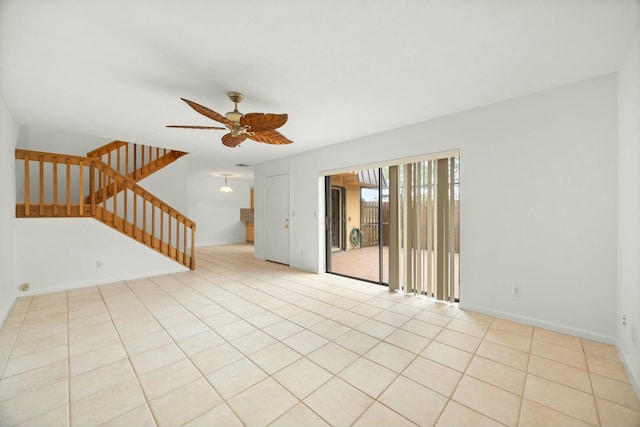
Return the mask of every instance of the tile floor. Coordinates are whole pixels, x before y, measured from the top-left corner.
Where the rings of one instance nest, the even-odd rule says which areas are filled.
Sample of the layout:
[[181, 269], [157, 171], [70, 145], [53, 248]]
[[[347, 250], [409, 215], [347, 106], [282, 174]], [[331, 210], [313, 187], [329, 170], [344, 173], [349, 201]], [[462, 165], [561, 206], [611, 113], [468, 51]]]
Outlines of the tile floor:
[[19, 299], [0, 333], [0, 426], [417, 426], [640, 426], [640, 404], [613, 347], [459, 309], [454, 306], [388, 292], [386, 288], [333, 275], [316, 275], [253, 259], [251, 245], [231, 245], [199, 249], [197, 270]]

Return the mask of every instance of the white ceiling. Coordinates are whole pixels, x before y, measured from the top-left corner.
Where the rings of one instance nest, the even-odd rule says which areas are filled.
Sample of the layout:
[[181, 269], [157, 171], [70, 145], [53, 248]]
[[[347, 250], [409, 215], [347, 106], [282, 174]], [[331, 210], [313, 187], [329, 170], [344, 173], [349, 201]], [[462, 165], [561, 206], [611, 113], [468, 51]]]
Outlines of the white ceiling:
[[[253, 171], [232, 166], [238, 163], [255, 164], [398, 127], [616, 71], [639, 24], [639, 0], [329, 0], [319, 1], [283, 0], [203, 1], [167, 0], [0, 0], [0, 92], [16, 121], [28, 125], [56, 128], [85, 134], [189, 151], [189, 167], [193, 174], [238, 173], [250, 179]], [[248, 141], [233, 150], [220, 144], [221, 131], [167, 129], [168, 124], [217, 125], [180, 101], [183, 96], [224, 114], [233, 108], [226, 94], [234, 89], [247, 95], [238, 108], [243, 112], [289, 113], [289, 122], [279, 130], [295, 142], [287, 146], [274, 146]]]

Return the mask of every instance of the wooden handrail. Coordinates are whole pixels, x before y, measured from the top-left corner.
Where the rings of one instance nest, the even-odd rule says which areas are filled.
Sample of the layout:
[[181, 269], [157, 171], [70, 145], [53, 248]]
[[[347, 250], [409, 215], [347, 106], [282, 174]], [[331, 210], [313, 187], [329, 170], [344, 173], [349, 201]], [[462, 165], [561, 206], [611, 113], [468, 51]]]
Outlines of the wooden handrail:
[[[14, 157], [18, 160], [23, 160], [25, 189], [23, 203], [17, 202], [16, 209], [16, 217], [93, 217], [187, 266], [191, 269], [195, 268], [195, 223], [183, 214], [140, 186], [132, 179], [119, 173], [101, 159], [16, 149]], [[38, 162], [38, 202], [31, 201], [30, 162]], [[65, 164], [65, 205], [59, 205], [58, 164]], [[47, 164], [51, 164], [53, 179], [47, 182], [45, 169]], [[175, 222], [175, 243], [171, 239], [172, 218]], [[142, 225], [138, 220], [138, 206], [142, 202]], [[168, 217], [167, 233], [169, 237], [165, 241], [164, 216]], [[147, 203], [151, 206], [151, 225], [147, 219]], [[105, 197], [107, 188], [111, 188], [116, 197]], [[52, 203], [47, 203], [47, 189], [53, 193]], [[160, 230], [156, 229], [156, 214], [160, 219]], [[187, 240], [191, 232], [191, 248], [188, 252]], [[85, 197], [87, 183], [86, 172], [89, 176], [88, 189], [89, 195]], [[184, 229], [181, 248], [180, 227]], [[129, 207], [129, 202], [133, 203], [133, 213]], [[46, 182], [52, 183], [52, 188], [47, 186]]]

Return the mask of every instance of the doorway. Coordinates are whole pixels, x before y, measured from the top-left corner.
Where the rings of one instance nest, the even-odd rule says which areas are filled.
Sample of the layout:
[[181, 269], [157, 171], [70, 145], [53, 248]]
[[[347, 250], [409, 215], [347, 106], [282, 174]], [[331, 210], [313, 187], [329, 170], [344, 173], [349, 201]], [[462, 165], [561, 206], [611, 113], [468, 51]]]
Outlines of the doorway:
[[290, 201], [290, 180], [289, 173], [285, 173], [266, 177], [265, 184], [265, 219], [266, 241], [266, 259], [272, 261], [287, 265], [290, 263], [290, 223], [289, 219]]
[[332, 186], [331, 189], [331, 226], [330, 224], [331, 248], [332, 252], [344, 251], [346, 247], [346, 189], [343, 187], [338, 187]]

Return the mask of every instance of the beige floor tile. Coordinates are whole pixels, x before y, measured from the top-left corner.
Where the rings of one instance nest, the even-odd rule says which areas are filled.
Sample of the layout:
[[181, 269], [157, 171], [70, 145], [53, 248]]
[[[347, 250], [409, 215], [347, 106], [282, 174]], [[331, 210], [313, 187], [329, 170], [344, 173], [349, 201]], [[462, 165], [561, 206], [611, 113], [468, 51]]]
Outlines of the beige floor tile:
[[599, 397], [630, 408], [636, 410], [640, 411], [640, 399], [637, 397], [632, 385], [628, 383], [619, 381], [606, 377], [592, 373], [591, 378], [594, 394]]
[[573, 350], [565, 347], [543, 341], [536, 340], [532, 341], [531, 354], [535, 355], [556, 361], [582, 369], [587, 369], [587, 367], [584, 353], [580, 351]]
[[350, 328], [342, 324], [330, 319], [327, 319], [314, 325], [310, 329], [310, 330], [323, 337], [329, 340], [332, 340], [350, 330]]
[[2, 414], [2, 423], [8, 426], [12, 426], [42, 415], [59, 408], [64, 407], [68, 404], [68, 382], [64, 380], [42, 387], [0, 402], [0, 414]]
[[426, 310], [424, 310], [415, 316], [415, 320], [416, 319], [436, 325], [442, 327], [446, 326], [452, 319], [450, 316], [446, 316]]
[[384, 367], [365, 358], [360, 358], [345, 369], [337, 376], [343, 380], [374, 398], [376, 398], [397, 378], [398, 374]]
[[468, 321], [455, 318], [447, 324], [445, 328], [468, 335], [478, 338], [483, 338], [486, 333], [488, 329], [488, 325], [483, 325]]
[[607, 344], [591, 341], [586, 339], [582, 339], [583, 348], [585, 353], [588, 354], [615, 361], [620, 361], [620, 359], [615, 346]]
[[373, 319], [370, 319], [355, 328], [357, 330], [380, 340], [384, 339], [396, 330], [396, 327], [387, 324]]
[[167, 329], [167, 333], [176, 341], [184, 339], [210, 330], [209, 326], [197, 319], [180, 325]]
[[271, 345], [277, 342], [273, 337], [259, 330], [255, 331], [229, 342], [236, 348], [246, 355], [250, 355]]
[[351, 328], [354, 328], [358, 326], [368, 320], [368, 318], [359, 314], [350, 311], [346, 311], [332, 317], [331, 319], [335, 321], [345, 325]]
[[573, 336], [544, 329], [539, 328], [535, 328], [533, 336], [534, 340], [547, 342], [553, 344], [563, 347], [568, 348], [572, 350], [581, 352], [583, 351], [582, 342], [580, 338]]
[[87, 353], [120, 343], [120, 340], [117, 334], [113, 331], [80, 340], [74, 340], [69, 343], [69, 356], [72, 358], [83, 355]]
[[297, 404], [298, 400], [282, 386], [272, 379], [268, 378], [233, 398], [227, 402], [228, 404], [245, 424], [250, 426], [267, 425]]
[[18, 335], [18, 330], [16, 329], [17, 330], [5, 331], [0, 331], [0, 346], [5, 346], [12, 345], [16, 342]]
[[477, 355], [493, 360], [520, 370], [526, 371], [528, 366], [529, 354], [525, 352], [508, 347], [485, 340], [481, 343], [476, 352]]
[[271, 375], [302, 357], [301, 355], [282, 343], [278, 342], [270, 346], [251, 355], [250, 359], [269, 374]]
[[217, 346], [199, 353], [191, 357], [190, 359], [203, 374], [208, 375], [238, 360], [242, 359], [244, 355], [228, 343], [224, 343]]
[[484, 338], [485, 341], [488, 341], [525, 352], [529, 352], [531, 349], [531, 339], [523, 336], [496, 329], [490, 329], [487, 333]]
[[111, 387], [128, 381], [135, 380], [135, 375], [127, 359], [125, 359], [73, 376], [70, 379], [70, 401], [73, 402], [81, 399]]
[[500, 427], [504, 425], [478, 412], [451, 400], [448, 403], [437, 423], [435, 427]]
[[417, 354], [421, 352], [428, 345], [431, 340], [425, 337], [400, 329], [397, 330], [385, 338], [384, 341], [411, 352]]
[[261, 369], [245, 357], [207, 376], [207, 378], [219, 394], [227, 401], [231, 398], [263, 380], [267, 378], [267, 374]]
[[308, 358], [325, 369], [335, 374], [339, 372], [352, 363], [359, 357], [359, 355], [339, 345], [330, 342], [307, 355]]
[[247, 318], [246, 320], [253, 325], [258, 328], [264, 328], [273, 324], [279, 322], [283, 320], [283, 318], [271, 312], [264, 312], [266, 313], [261, 313]]
[[216, 333], [228, 341], [230, 341], [240, 337], [248, 334], [257, 330], [257, 328], [251, 324], [243, 320], [240, 320], [214, 329]]
[[447, 399], [443, 396], [429, 389], [402, 376], [400, 376], [391, 384], [379, 398], [378, 401], [407, 418], [418, 425], [434, 425], [441, 413], [447, 403]]
[[331, 425], [352, 425], [370, 405], [374, 400], [342, 380], [334, 377], [304, 400], [305, 404], [318, 414]]
[[69, 342], [86, 339], [99, 335], [116, 332], [110, 319], [102, 322], [79, 327], [73, 329], [69, 329]]
[[147, 427], [157, 427], [147, 403], [127, 412], [109, 420], [99, 425], [98, 427], [117, 427], [124, 426]]
[[410, 352], [382, 341], [363, 356], [389, 369], [398, 373], [402, 372], [415, 358], [416, 354]]
[[61, 361], [66, 360], [67, 356], [67, 346], [64, 345], [33, 353], [23, 356], [15, 358], [9, 358], [4, 370], [3, 377], [8, 377], [52, 364]]
[[328, 340], [308, 330], [304, 330], [281, 341], [296, 351], [301, 354], [306, 355], [326, 344]]
[[37, 352], [45, 351], [51, 348], [67, 345], [67, 331], [30, 340], [23, 340], [18, 342], [13, 346], [13, 350], [10, 357], [15, 358], [31, 354]]
[[520, 405], [520, 397], [489, 384], [465, 375], [461, 380], [457, 388], [452, 397], [455, 401], [497, 421], [506, 425], [515, 425], [517, 421]]
[[420, 335], [429, 339], [433, 339], [440, 333], [443, 328], [434, 324], [422, 321], [414, 318], [405, 323], [401, 328], [415, 334]]
[[305, 358], [301, 358], [275, 374], [273, 378], [285, 387], [299, 399], [303, 399], [329, 380], [333, 376], [330, 372], [322, 368]]
[[629, 383], [630, 382], [623, 364], [614, 360], [606, 359], [596, 356], [588, 355], [586, 356], [588, 367], [590, 372], [611, 378], [620, 381]]
[[53, 364], [32, 370], [13, 376], [1, 379], [0, 382], [0, 401], [4, 401], [29, 392], [34, 391], [46, 386], [68, 380], [67, 361], [61, 361]]
[[450, 397], [463, 374], [460, 372], [420, 356], [419, 356], [407, 367], [403, 373], [404, 376], [437, 392], [445, 396]]
[[596, 402], [600, 416], [600, 420], [603, 426], [640, 426], [640, 411], [637, 411], [600, 398], [596, 398]]
[[591, 425], [562, 413], [524, 398], [519, 423], [519, 427], [556, 427], [560, 426], [573, 427], [591, 427]]
[[373, 320], [379, 321], [389, 325], [397, 328], [400, 327], [410, 319], [410, 317], [405, 315], [390, 311], [387, 310], [382, 312], [379, 314], [373, 317]]
[[131, 380], [101, 391], [85, 398], [71, 403], [71, 426], [79, 426], [99, 425], [146, 403], [136, 380]]
[[181, 360], [159, 368], [155, 370], [139, 376], [139, 380], [147, 400], [150, 400], [163, 395], [171, 391], [194, 381], [202, 377], [200, 373], [188, 359], [182, 359]]
[[491, 329], [499, 330], [522, 336], [528, 338], [533, 338], [534, 327], [515, 322], [505, 319], [495, 318], [491, 325]]
[[350, 311], [366, 317], [371, 318], [385, 311], [384, 308], [382, 308], [367, 304], [360, 304], [350, 309]]
[[361, 355], [367, 352], [380, 342], [379, 340], [362, 332], [355, 330], [350, 330], [333, 341], [336, 343], [352, 351]]
[[20, 424], [16, 425], [16, 427], [40, 427], [44, 426], [49, 427], [69, 427], [69, 421], [68, 406], [64, 406], [54, 410], [30, 419]]
[[301, 426], [310, 427], [330, 427], [326, 422], [302, 403], [299, 403], [272, 423], [269, 425], [272, 427], [297, 427]]
[[208, 350], [220, 344], [224, 343], [224, 339], [211, 330], [210, 330], [188, 337], [177, 342], [180, 347], [188, 356], [192, 356], [203, 351]]
[[527, 375], [524, 397], [528, 399], [556, 410], [570, 416], [594, 425], [598, 425], [598, 417], [594, 402], [593, 395], [585, 393], [545, 379], [532, 375]]
[[515, 394], [521, 395], [523, 391], [525, 379], [525, 374], [524, 372], [484, 358], [476, 355], [472, 360], [467, 369], [465, 374], [493, 385]]
[[303, 330], [301, 326], [287, 320], [282, 320], [282, 321], [275, 323], [264, 328], [263, 331], [275, 338], [275, 339], [282, 340]]
[[223, 403], [208, 411], [184, 425], [183, 427], [193, 427], [214, 426], [237, 427], [244, 427], [242, 423], [229, 408], [226, 404]]
[[412, 427], [417, 425], [380, 403], [376, 401], [367, 410], [356, 422], [353, 427], [387, 427], [391, 426], [398, 427]]
[[300, 313], [294, 316], [289, 317], [288, 320], [304, 328], [309, 328], [318, 323], [326, 319], [324, 317], [319, 315], [308, 311]]
[[69, 359], [70, 373], [71, 376], [75, 376], [91, 370], [105, 366], [117, 361], [128, 358], [120, 342], [100, 349], [86, 353], [76, 357]]
[[470, 353], [475, 353], [482, 340], [460, 332], [445, 328], [435, 337], [435, 341], [451, 346]]
[[457, 319], [464, 320], [486, 326], [490, 327], [495, 318], [492, 316], [474, 312], [470, 311], [458, 310], [457, 311], [454, 317]]
[[223, 401], [220, 397], [205, 379], [198, 379], [198, 380], [173, 390], [168, 393], [149, 401], [149, 404], [157, 422], [159, 427], [167, 427], [183, 425], [219, 405]]
[[587, 371], [581, 369], [566, 365], [562, 363], [532, 355], [529, 364], [528, 373], [580, 390], [587, 393], [592, 393], [591, 383]]
[[173, 343], [173, 341], [169, 335], [163, 330], [135, 339], [121, 339], [129, 356], [135, 356], [142, 353], [168, 345]]
[[459, 371], [464, 372], [473, 356], [472, 354], [438, 342], [432, 341], [421, 354], [422, 356], [446, 366]]
[[[142, 375], [173, 363], [185, 358], [185, 356], [176, 344], [172, 343], [167, 345], [150, 350], [131, 356], [130, 360], [138, 376]], [[193, 360], [195, 361], [195, 356]]]

